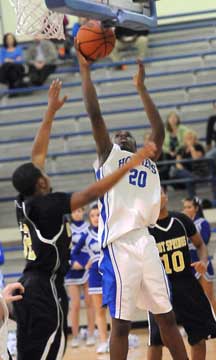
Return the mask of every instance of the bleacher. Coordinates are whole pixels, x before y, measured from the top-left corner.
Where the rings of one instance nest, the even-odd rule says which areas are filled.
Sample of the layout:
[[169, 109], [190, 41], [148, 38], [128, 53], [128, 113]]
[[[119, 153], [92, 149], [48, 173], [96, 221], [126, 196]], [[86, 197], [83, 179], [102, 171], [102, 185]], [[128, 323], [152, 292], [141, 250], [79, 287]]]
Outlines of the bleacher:
[[[91, 165], [96, 157], [95, 147], [91, 132], [90, 123], [85, 111], [82, 99], [79, 74], [76, 66], [62, 64], [50, 78], [48, 83], [40, 88], [26, 89], [24, 94], [18, 98], [7, 98], [8, 90], [3, 87], [0, 88], [0, 148], [1, 152], [0, 161], [1, 170], [0, 181], [0, 225], [3, 230], [0, 234], [0, 240], [5, 243], [7, 264], [4, 271], [9, 274], [8, 279], [16, 279], [17, 272], [21, 271], [23, 263], [18, 232], [10, 229], [16, 227], [16, 221], [13, 201], [15, 193], [10, 182], [12, 172], [19, 164], [30, 159], [31, 148], [33, 139], [46, 107], [47, 90], [51, 79], [57, 76], [64, 81], [63, 93], [69, 95], [69, 99], [65, 106], [59, 113], [54, 122], [47, 164], [47, 171], [52, 177], [53, 186], [55, 190], [73, 191], [82, 189], [95, 180]], [[207, 118], [213, 113], [213, 105], [216, 101], [216, 19], [174, 25], [163, 25], [149, 35], [149, 45], [148, 56], [145, 60], [147, 77], [146, 83], [157, 105], [164, 120], [171, 110], [177, 110], [183, 122], [198, 132], [199, 137], [203, 142], [205, 135]], [[101, 106], [106, 122], [111, 133], [119, 129], [124, 128], [133, 131], [139, 145], [142, 145], [144, 130], [150, 128], [140, 100], [133, 86], [132, 75], [136, 72], [135, 51], [131, 49], [131, 58], [126, 57], [124, 61], [127, 67], [125, 71], [118, 71], [114, 69], [118, 63], [113, 64], [109, 61], [92, 65], [92, 74], [99, 96]], [[180, 200], [186, 193], [181, 191], [176, 192], [170, 187], [170, 199], [171, 207], [178, 209], [182, 208]], [[211, 197], [210, 186], [200, 184], [198, 194], [202, 197]]]

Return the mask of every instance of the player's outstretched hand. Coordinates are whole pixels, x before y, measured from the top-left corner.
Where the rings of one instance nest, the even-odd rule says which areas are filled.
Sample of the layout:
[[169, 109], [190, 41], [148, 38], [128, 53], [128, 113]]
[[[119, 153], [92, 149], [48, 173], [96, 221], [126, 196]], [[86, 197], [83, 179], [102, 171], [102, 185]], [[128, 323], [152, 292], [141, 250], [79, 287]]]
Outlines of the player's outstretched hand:
[[66, 101], [68, 97], [66, 96], [65, 96], [62, 98], [60, 98], [60, 94], [62, 87], [62, 82], [58, 79], [56, 80], [54, 80], [50, 86], [48, 94], [48, 110], [55, 114], [64, 104]]
[[22, 284], [17, 282], [17, 283], [8, 284], [3, 290], [2, 293], [4, 299], [6, 303], [9, 303], [22, 300], [24, 292], [25, 291], [23, 286], [22, 285]]
[[138, 91], [142, 90], [144, 89], [145, 73], [145, 67], [143, 63], [140, 59], [137, 60], [138, 66], [138, 71], [136, 75], [134, 77], [134, 83]]
[[154, 142], [148, 142], [145, 146], [136, 152], [132, 157], [130, 163], [130, 168], [138, 166], [144, 159], [153, 158], [154, 158], [157, 150], [157, 148]]
[[89, 68], [89, 67], [91, 63], [91, 62], [86, 59], [82, 54], [80, 51], [79, 47], [79, 43], [77, 39], [78, 38], [75, 38], [74, 43], [79, 64], [82, 67]]
[[203, 275], [204, 274], [206, 273], [207, 269], [207, 264], [203, 261], [196, 261], [198, 262], [191, 263], [191, 268], [192, 266], [195, 270], [197, 272]]

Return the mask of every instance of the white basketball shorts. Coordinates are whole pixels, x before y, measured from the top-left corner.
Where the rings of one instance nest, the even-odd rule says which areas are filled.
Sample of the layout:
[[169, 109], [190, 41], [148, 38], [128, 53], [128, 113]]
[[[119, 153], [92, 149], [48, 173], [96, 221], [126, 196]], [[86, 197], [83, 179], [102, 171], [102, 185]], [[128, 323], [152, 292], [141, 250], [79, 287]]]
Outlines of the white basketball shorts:
[[147, 229], [138, 229], [130, 232], [121, 237], [103, 249], [102, 256], [99, 268], [102, 275], [103, 305], [109, 307], [110, 313], [113, 318], [125, 320], [132, 320], [135, 308], [145, 309], [155, 314], [161, 314], [170, 312], [172, 308], [169, 297], [169, 288], [167, 278], [162, 264], [159, 255], [154, 239], [149, 233]]

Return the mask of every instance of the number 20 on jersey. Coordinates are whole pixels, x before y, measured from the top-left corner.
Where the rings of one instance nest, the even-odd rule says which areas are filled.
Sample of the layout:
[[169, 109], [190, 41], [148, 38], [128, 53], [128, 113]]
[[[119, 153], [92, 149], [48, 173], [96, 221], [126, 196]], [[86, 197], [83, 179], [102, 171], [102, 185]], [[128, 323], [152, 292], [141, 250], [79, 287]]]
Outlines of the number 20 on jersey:
[[138, 187], [142, 188], [146, 187], [147, 173], [147, 172], [142, 170], [140, 171], [134, 168], [135, 169], [130, 170], [129, 177], [129, 183], [134, 186], [138, 186]]

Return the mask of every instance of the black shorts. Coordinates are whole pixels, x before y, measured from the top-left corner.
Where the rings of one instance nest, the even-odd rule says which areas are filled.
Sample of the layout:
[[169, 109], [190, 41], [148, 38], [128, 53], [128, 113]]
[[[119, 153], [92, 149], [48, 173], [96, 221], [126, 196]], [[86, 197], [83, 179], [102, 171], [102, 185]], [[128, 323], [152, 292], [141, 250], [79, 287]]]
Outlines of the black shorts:
[[[216, 338], [216, 323], [213, 311], [209, 302], [201, 286], [195, 277], [192, 277], [181, 280], [177, 279], [171, 283], [172, 301], [173, 309], [176, 316], [177, 322], [183, 326], [188, 336], [188, 341], [190, 345], [195, 345], [203, 339]], [[149, 313], [149, 319], [150, 345], [163, 345], [161, 338], [159, 329], [153, 315]]]
[[50, 277], [37, 273], [29, 272], [24, 274], [20, 281], [23, 285], [25, 289], [23, 300], [19, 302], [14, 303], [14, 312], [17, 323], [17, 340], [18, 360], [40, 360], [42, 357], [47, 360], [53, 360], [58, 358], [58, 354], [63, 354], [66, 346], [67, 330], [68, 299], [63, 284], [63, 278], [60, 280], [56, 280], [55, 277]]

